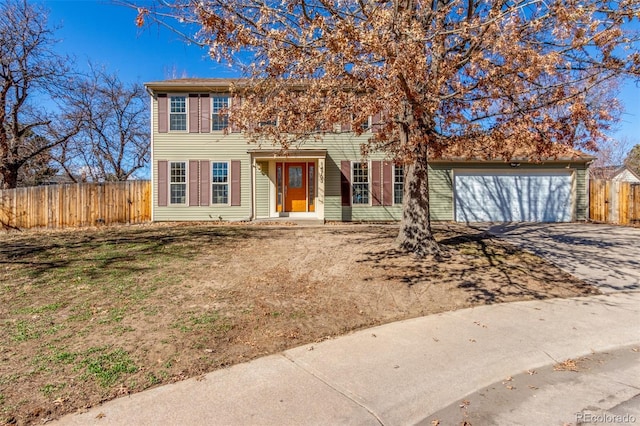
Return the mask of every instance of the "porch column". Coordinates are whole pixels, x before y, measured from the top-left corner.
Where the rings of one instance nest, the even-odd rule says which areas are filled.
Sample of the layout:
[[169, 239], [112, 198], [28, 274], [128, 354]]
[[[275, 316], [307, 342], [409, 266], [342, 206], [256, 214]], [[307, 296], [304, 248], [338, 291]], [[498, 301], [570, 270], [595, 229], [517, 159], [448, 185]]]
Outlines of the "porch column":
[[256, 163], [256, 159], [254, 155], [251, 155], [251, 216], [250, 220], [256, 220], [256, 195], [255, 191], [256, 185], [256, 170], [257, 166]]
[[317, 197], [316, 214], [319, 219], [324, 219], [324, 215], [325, 187], [325, 172], [326, 174], [325, 165], [325, 158], [319, 158], [317, 168], [317, 180], [318, 184], [317, 193]]

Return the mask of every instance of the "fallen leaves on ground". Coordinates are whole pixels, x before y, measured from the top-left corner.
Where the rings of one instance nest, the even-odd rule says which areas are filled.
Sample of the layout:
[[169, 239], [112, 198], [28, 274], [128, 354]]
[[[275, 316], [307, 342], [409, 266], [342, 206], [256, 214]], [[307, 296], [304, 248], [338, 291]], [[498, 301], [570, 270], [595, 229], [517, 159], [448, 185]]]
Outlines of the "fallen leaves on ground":
[[561, 362], [553, 366], [554, 371], [570, 371], [577, 372], [579, 371], [578, 366], [576, 360], [571, 359], [567, 359], [567, 360]]

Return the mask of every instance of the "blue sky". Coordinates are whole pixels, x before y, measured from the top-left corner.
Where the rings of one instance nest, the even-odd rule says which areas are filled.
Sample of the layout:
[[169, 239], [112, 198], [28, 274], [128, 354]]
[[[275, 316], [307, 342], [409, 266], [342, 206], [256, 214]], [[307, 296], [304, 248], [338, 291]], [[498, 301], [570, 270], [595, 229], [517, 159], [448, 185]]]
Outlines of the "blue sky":
[[145, 82], [177, 77], [225, 77], [233, 75], [228, 67], [218, 64], [207, 57], [204, 50], [194, 45], [188, 45], [174, 33], [158, 27], [137, 28], [134, 22], [137, 14], [135, 10], [124, 6], [116, 5], [106, 0], [34, 0], [49, 10], [49, 25], [59, 27], [55, 32], [55, 37], [59, 42], [56, 47], [59, 52], [74, 56], [80, 69], [84, 69], [90, 60], [93, 64], [103, 65], [109, 70], [118, 73], [123, 81], [136, 81]]
[[[176, 35], [165, 29], [155, 27], [140, 29], [135, 26], [136, 11], [127, 7], [116, 5], [107, 0], [35, 0], [50, 10], [49, 23], [60, 27], [54, 34], [60, 42], [57, 47], [59, 52], [72, 55], [81, 69], [90, 61], [95, 64], [103, 65], [110, 71], [119, 73], [121, 80], [146, 82], [178, 77], [232, 77], [236, 75], [227, 66], [218, 64], [207, 57], [205, 51], [194, 45], [188, 45]], [[620, 99], [625, 106], [626, 111], [619, 126], [619, 131], [611, 136], [628, 138], [632, 144], [640, 143], [640, 88], [630, 81], [621, 90]]]

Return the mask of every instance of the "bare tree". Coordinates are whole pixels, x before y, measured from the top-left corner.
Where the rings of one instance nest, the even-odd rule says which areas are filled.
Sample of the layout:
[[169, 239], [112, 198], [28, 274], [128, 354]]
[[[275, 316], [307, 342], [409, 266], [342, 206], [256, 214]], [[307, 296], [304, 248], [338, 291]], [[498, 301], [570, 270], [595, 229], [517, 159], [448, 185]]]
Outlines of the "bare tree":
[[[466, 158], [549, 158], [574, 147], [594, 149], [615, 117], [609, 109], [590, 104], [591, 92], [625, 74], [639, 75], [638, 27], [631, 25], [640, 16], [640, 2], [633, 0], [493, 0], [343, 0], [339, 1], [303, 0], [284, 2], [253, 0], [160, 0], [151, 8], [139, 7], [138, 25], [149, 19], [185, 34], [197, 28], [191, 40], [208, 47], [212, 57], [238, 66], [250, 80], [236, 91], [244, 97], [241, 107], [230, 115], [252, 141], [271, 140], [285, 147], [333, 129], [334, 124], [347, 123], [357, 131], [368, 116], [379, 117], [376, 132], [362, 151], [385, 150], [393, 160], [405, 162], [403, 217], [398, 238], [401, 247], [418, 255], [440, 252], [430, 227], [428, 174], [429, 160], [446, 154]], [[274, 126], [251, 125], [271, 120], [278, 118]]]
[[94, 181], [125, 181], [149, 163], [150, 147], [148, 97], [142, 85], [138, 83], [126, 84], [120, 81], [117, 75], [91, 66], [91, 73], [87, 78], [78, 83], [77, 88], [73, 93], [73, 106], [85, 112], [81, 131], [61, 145], [56, 151], [57, 159], [69, 176], [74, 180], [83, 175]]
[[596, 179], [610, 179], [612, 175], [617, 171], [619, 167], [625, 164], [626, 158], [632, 144], [628, 138], [625, 137], [621, 138], [611, 138], [604, 141], [599, 145], [598, 150], [594, 154], [596, 158], [590, 167], [590, 177]]
[[67, 99], [65, 94], [72, 89], [68, 58], [56, 55], [53, 51], [54, 40], [52, 32], [47, 26], [47, 12], [40, 7], [31, 5], [25, 0], [1, 0], [0, 8], [0, 188], [12, 188], [17, 186], [21, 169], [25, 164], [67, 140], [79, 131], [80, 119], [80, 112], [71, 108], [63, 102]]
[[[54, 166], [55, 162], [53, 160], [51, 150], [45, 150], [39, 154], [28, 159], [19, 170], [18, 181], [18, 186], [36, 186], [50, 183], [54, 177], [58, 173], [58, 169]], [[28, 139], [27, 143], [35, 147], [45, 146], [48, 142], [44, 137], [35, 135]]]

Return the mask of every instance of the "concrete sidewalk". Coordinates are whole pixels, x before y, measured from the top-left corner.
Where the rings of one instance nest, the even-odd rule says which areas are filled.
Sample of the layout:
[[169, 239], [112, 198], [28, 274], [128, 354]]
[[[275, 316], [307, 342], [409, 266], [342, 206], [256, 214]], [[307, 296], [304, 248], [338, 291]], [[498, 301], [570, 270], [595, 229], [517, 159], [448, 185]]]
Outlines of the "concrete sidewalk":
[[[640, 348], [640, 292], [622, 292], [602, 296], [500, 304], [456, 311], [409, 320], [360, 331], [343, 337], [297, 348], [209, 374], [200, 379], [192, 379], [121, 398], [92, 409], [85, 413], [66, 416], [56, 423], [63, 425], [190, 425], [209, 424], [232, 425], [333, 424], [400, 425], [430, 422], [430, 416], [460, 402], [466, 396], [529, 370], [542, 369], [554, 374], [550, 366], [565, 360], [607, 351], [626, 351], [620, 372], [600, 375], [596, 390], [577, 381], [565, 390], [572, 398], [556, 396], [547, 388], [529, 389], [535, 398], [536, 391], [547, 396], [541, 413], [531, 413], [530, 423], [525, 420], [511, 424], [559, 424], [576, 422], [576, 414], [597, 404], [601, 410], [632, 404], [640, 389], [640, 354], [635, 348]], [[576, 372], [576, 378], [588, 372]]]

